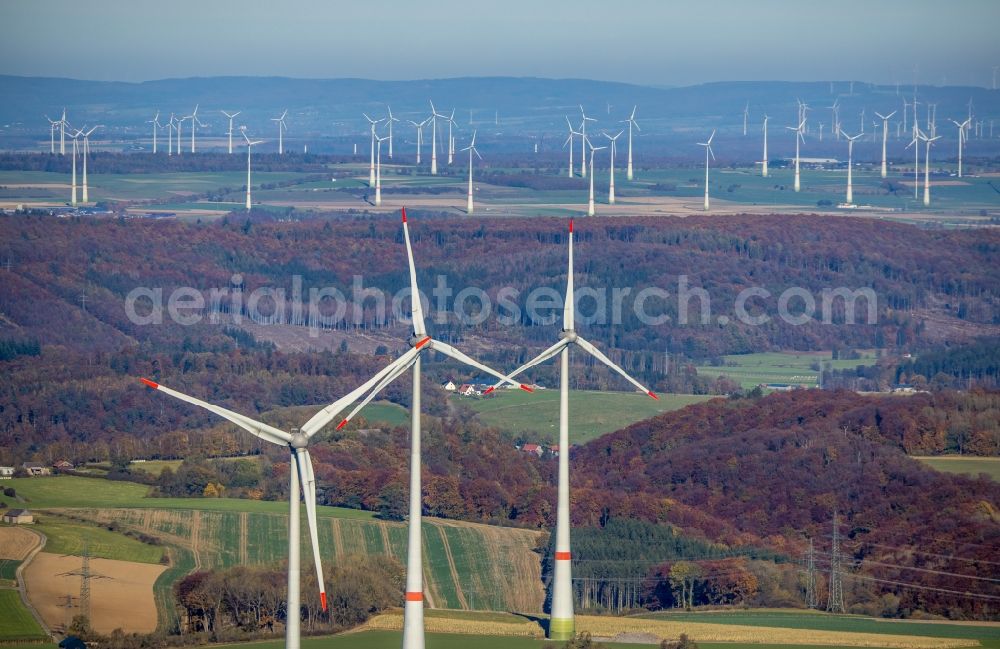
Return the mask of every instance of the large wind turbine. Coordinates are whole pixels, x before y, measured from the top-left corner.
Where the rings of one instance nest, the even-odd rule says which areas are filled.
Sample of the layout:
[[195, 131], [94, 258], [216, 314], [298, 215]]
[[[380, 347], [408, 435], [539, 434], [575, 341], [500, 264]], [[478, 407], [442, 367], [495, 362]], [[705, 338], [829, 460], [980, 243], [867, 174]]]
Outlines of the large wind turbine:
[[[569, 430], [569, 347], [575, 345], [622, 376], [638, 389], [653, 398], [658, 399], [656, 395], [629, 375], [592, 344], [578, 335], [575, 328], [574, 260], [573, 255], [573, 220], [569, 221], [569, 235], [567, 284], [563, 313], [563, 328], [559, 336], [559, 341], [511, 373], [511, 378], [559, 354], [560, 370], [560, 409], [558, 475], [558, 491], [555, 550], [549, 630], [549, 639], [562, 641], [574, 637], [574, 614], [570, 536], [570, 505], [569, 461], [570, 453]], [[498, 387], [499, 383], [486, 390], [490, 392]]]
[[706, 151], [705, 164], [705, 183], [704, 202], [703, 207], [705, 211], [708, 211], [710, 206], [709, 199], [709, 154], [714, 161], [715, 157], [711, 145], [712, 140], [715, 134], [715, 130], [714, 129], [707, 141], [703, 143], [699, 142], [698, 145], [704, 146]]
[[887, 177], [887, 153], [888, 125], [889, 119], [897, 112], [894, 111], [885, 116], [884, 116], [877, 112], [875, 114], [883, 121], [882, 132], [882, 152], [881, 175], [882, 179]]
[[615, 204], [615, 165], [616, 141], [624, 132], [620, 131], [613, 137], [604, 132], [603, 135], [610, 140], [610, 170], [609, 193], [609, 204]]
[[412, 367], [411, 436], [408, 541], [403, 638], [403, 649], [424, 649], [424, 644], [421, 521], [422, 516], [421, 461], [420, 441], [421, 433], [421, 355], [425, 352], [436, 351], [462, 363], [488, 373], [504, 383], [509, 383], [530, 392], [531, 389], [478, 362], [451, 346], [430, 337], [426, 331], [405, 211], [405, 207], [402, 211], [403, 232], [407, 252], [411, 290], [411, 317], [413, 333], [409, 340], [411, 348], [384, 369], [363, 387], [367, 391], [373, 383], [377, 383], [368, 394], [338, 425], [339, 430], [393, 380]]
[[380, 165], [381, 145], [382, 141], [389, 139], [389, 136], [382, 137], [376, 136], [377, 144], [376, 167], [375, 192], [375, 206], [380, 207], [382, 202], [381, 199], [381, 180]]
[[100, 125], [96, 125], [86, 132], [82, 132], [83, 140], [84, 138], [82, 157], [83, 164], [82, 173], [82, 201], [85, 203], [89, 202], [88, 180], [87, 167], [87, 159], [89, 155], [89, 136], [97, 129], [103, 127]]
[[245, 206], [247, 211], [251, 211], [251, 156], [252, 146], [262, 143], [262, 140], [251, 141], [246, 134], [246, 126], [241, 126], [240, 130], [247, 144], [247, 172], [246, 195], [246, 201]]
[[176, 121], [176, 153], [178, 156], [182, 155], [181, 142], [182, 129], [182, 125], [186, 118], [187, 117], [178, 117]]
[[432, 122], [432, 142], [431, 175], [437, 175], [437, 161], [436, 146], [437, 142], [436, 135], [436, 119], [440, 117], [446, 120], [446, 116], [437, 113], [432, 101], [429, 102], [432, 110], [432, 114], [430, 118]]
[[848, 135], [845, 131], [841, 131], [841, 134], [848, 140], [849, 146], [849, 154], [847, 179], [846, 202], [848, 204], [853, 204], [853, 189], [852, 182], [853, 160], [853, 146], [855, 141], [863, 136], [864, 132], [862, 131], [853, 137]]
[[364, 117], [369, 121], [370, 125], [371, 147], [370, 166], [369, 183], [369, 187], [373, 187], [376, 179], [375, 175], [375, 147], [376, 139], [375, 126], [383, 120], [374, 120], [365, 113], [363, 113]]
[[966, 130], [970, 123], [970, 119], [968, 119], [960, 123], [955, 120], [950, 120], [959, 128], [958, 137], [958, 166], [957, 175], [960, 179], [963, 175], [962, 161], [963, 151], [966, 139]]
[[393, 130], [392, 123], [401, 121], [399, 119], [394, 117], [391, 111], [391, 107], [387, 105], [388, 119], [387, 117], [388, 129], [388, 138], [389, 142], [388, 155], [390, 161], [393, 157]]
[[184, 118], [191, 120], [191, 145], [190, 150], [192, 154], [196, 152], [195, 137], [197, 126], [206, 126], [205, 124], [201, 123], [197, 116], [198, 106], [197, 104], [192, 114]]
[[153, 119], [146, 122], [152, 124], [152, 153], [155, 154], [157, 153], [157, 130], [162, 129], [162, 125], [158, 122], [159, 116], [159, 111], [157, 111]]
[[601, 150], [607, 147], [595, 147], [585, 135], [584, 138], [584, 143], [590, 148], [590, 171], [589, 196], [587, 216], [594, 216], [595, 212], [594, 173], [593, 175], [594, 159], [594, 155], [597, 150]]
[[[769, 118], [765, 113], [763, 123], [763, 149], [762, 172], [762, 177], [768, 177], [768, 150], [767, 127], [767, 123]], [[822, 134], [822, 124], [820, 133]]]
[[580, 109], [582, 118], [581, 129], [581, 177], [587, 178], [586, 145], [590, 143], [586, 136], [586, 121], [596, 121], [596, 119], [587, 117], [581, 104]]
[[941, 136], [930, 137], [920, 134], [920, 138], [926, 143], [925, 158], [925, 167], [924, 188], [923, 203], [925, 207], [930, 206], [930, 184], [929, 180], [930, 154], [931, 146], [933, 142], [941, 138]]
[[634, 106], [630, 117], [626, 120], [628, 123], [628, 131], [629, 135], [628, 140], [627, 179], [631, 181], [633, 177], [632, 140], [633, 136], [632, 131], [633, 126], [637, 131], [641, 131], [635, 119], [635, 113], [638, 106]]
[[288, 111], [285, 109], [280, 117], [275, 118], [271, 118], [271, 121], [277, 122], [278, 129], [279, 133], [279, 155], [283, 155], [283, 132], [287, 130], [287, 126], [284, 121]]
[[[796, 127], [784, 127], [795, 132], [796, 153], [795, 157], [794, 176], [794, 191], [799, 193], [800, 189], [800, 143], [804, 142], [804, 138], [802, 132], [806, 121], [803, 118]], [[839, 137], [839, 130], [838, 132], [838, 139]]]
[[472, 157], [473, 153], [481, 160], [481, 156], [475, 146], [475, 140], [477, 131], [474, 132], [469, 146], [460, 151], [469, 151], [469, 169], [468, 186], [467, 209], [467, 214], [472, 214], [474, 210], [473, 195], [473, 161]]
[[308, 530], [318, 582], [321, 605], [326, 611], [327, 601], [318, 540], [315, 477], [308, 446], [313, 436], [379, 381], [390, 367], [385, 368], [364, 384], [339, 400], [319, 411], [300, 428], [287, 432], [243, 415], [168, 388], [146, 378], [139, 379], [146, 386], [207, 410], [226, 419], [263, 440], [286, 448], [290, 455], [287, 596], [285, 636], [285, 649], [299, 649], [301, 640], [300, 567], [300, 511], [301, 501], [305, 502]]
[[229, 122], [229, 127], [227, 132], [228, 136], [228, 153], [231, 155], [233, 152], [233, 145], [232, 141], [233, 131], [233, 119], [241, 113], [241, 110], [231, 114], [223, 110], [224, 111], [219, 111], [228, 118]]

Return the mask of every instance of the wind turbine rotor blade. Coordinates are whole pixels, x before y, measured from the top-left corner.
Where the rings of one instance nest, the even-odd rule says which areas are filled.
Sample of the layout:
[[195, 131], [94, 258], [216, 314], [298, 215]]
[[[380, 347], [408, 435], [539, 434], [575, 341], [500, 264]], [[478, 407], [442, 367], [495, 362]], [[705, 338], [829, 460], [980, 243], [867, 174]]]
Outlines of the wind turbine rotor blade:
[[227, 409], [208, 403], [196, 398], [165, 387], [144, 377], [139, 380], [148, 387], [155, 390], [163, 392], [180, 400], [200, 407], [228, 420], [260, 438], [272, 443], [285, 446], [291, 441], [291, 436], [286, 432]]
[[[299, 475], [303, 498], [305, 502], [306, 515], [317, 578], [321, 603], [323, 610], [327, 611], [327, 600], [319, 546], [317, 522], [315, 476], [309, 452], [306, 448], [297, 449], [293, 453]], [[289, 497], [295, 497], [299, 494], [294, 494]]]
[[415, 362], [424, 344], [410, 349], [393, 364], [393, 368], [381, 378], [364, 399], [360, 401], [348, 415], [344, 417], [337, 427], [339, 429], [346, 425], [359, 412], [379, 394], [381, 393], [384, 388], [410, 368]]
[[308, 437], [312, 437], [341, 413], [345, 409], [371, 390], [388, 374], [417, 355], [412, 348], [393, 362], [388, 364], [366, 382], [340, 399], [325, 407], [317, 413], [301, 427], [300, 431]]
[[426, 336], [424, 320], [421, 301], [416, 276], [415, 267], [410, 238], [408, 230], [405, 208], [402, 208], [402, 219], [404, 235], [409, 267], [409, 272], [411, 287], [411, 304], [412, 322], [415, 335], [420, 336]]
[[581, 337], [577, 336], [575, 343], [594, 357], [619, 374], [640, 390], [649, 396], [654, 399], [660, 399], [657, 395], [629, 375], [621, 368], [612, 361], [597, 348], [593, 345]]
[[[568, 338], [563, 338], [542, 352], [536, 357], [524, 364], [508, 375], [511, 378], [515, 377], [527, 370], [555, 356], [565, 347], [570, 344]], [[504, 381], [500, 381], [485, 391], [484, 394], [491, 392], [504, 383]]]
[[487, 373], [499, 379], [501, 383], [508, 383], [528, 392], [532, 392], [531, 388], [515, 381], [511, 378], [479, 362], [453, 347], [440, 341], [434, 340], [431, 343], [431, 348], [462, 363], [470, 366]]

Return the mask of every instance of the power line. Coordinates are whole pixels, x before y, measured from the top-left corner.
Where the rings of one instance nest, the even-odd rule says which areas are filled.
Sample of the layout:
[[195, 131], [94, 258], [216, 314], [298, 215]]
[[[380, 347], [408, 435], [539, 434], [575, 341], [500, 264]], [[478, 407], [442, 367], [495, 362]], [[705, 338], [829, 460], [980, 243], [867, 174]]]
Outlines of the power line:
[[833, 529], [832, 546], [831, 567], [829, 589], [829, 594], [826, 611], [833, 613], [846, 613], [846, 607], [844, 602], [843, 587], [841, 576], [840, 545], [840, 539], [838, 521], [838, 512], [835, 511], [833, 517]]
[[[866, 558], [857, 560], [854, 562], [858, 566], [863, 564], [880, 566], [905, 570], [911, 570], [926, 573], [935, 574], [968, 579], [986, 581], [1000, 584], [1000, 579], [996, 578], [964, 574], [925, 568], [880, 562], [872, 560]], [[821, 554], [830, 554], [828, 553], [818, 552]]]
[[[972, 563], [977, 563], [1000, 566], [1000, 562], [981, 559], [962, 557], [954, 555], [948, 555], [918, 550], [906, 547], [893, 546], [882, 544], [867, 542], [862, 542], [862, 545], [868, 545], [874, 547], [878, 547], [897, 550], [941, 558]], [[985, 545], [983, 544], [966, 544], [969, 545]]]

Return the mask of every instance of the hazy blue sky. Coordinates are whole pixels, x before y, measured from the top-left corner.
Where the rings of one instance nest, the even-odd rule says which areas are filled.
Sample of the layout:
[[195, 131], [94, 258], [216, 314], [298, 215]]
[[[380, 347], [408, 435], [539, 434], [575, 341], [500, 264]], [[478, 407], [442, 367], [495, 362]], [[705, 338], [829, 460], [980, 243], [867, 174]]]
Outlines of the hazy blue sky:
[[255, 1], [251, 0], [0, 0], [0, 73], [131, 81], [174, 77], [228, 75], [275, 75], [296, 77], [402, 79], [494, 75], [592, 78], [654, 84], [690, 84], [704, 81], [777, 79], [786, 80], [852, 79], [881, 82], [913, 82], [915, 66], [920, 83], [990, 84], [993, 66], [1000, 65], [1000, 0], [735, 0], [679, 1], [432, 0], [399, 2], [320, 0]]

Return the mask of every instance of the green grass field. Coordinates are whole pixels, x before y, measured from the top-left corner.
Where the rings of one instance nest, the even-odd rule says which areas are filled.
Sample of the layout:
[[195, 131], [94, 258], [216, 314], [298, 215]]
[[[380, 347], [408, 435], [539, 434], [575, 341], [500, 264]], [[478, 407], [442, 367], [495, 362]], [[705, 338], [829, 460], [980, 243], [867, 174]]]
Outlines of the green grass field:
[[47, 640], [48, 638], [31, 614], [24, 606], [16, 589], [0, 589], [0, 644], [18, 641], [28, 641]]
[[[8, 482], [27, 502], [27, 506], [32, 509], [75, 508], [143, 508], [270, 513], [283, 513], [287, 511], [287, 503], [223, 498], [217, 499], [195, 498], [146, 498], [149, 488], [135, 483], [111, 481], [95, 478], [71, 476], [41, 478], [17, 478]], [[357, 519], [373, 519], [373, 513], [358, 510], [320, 506], [317, 510], [320, 516]]]
[[165, 552], [164, 548], [146, 544], [127, 536], [103, 528], [67, 520], [52, 514], [40, 516], [33, 529], [46, 535], [45, 552], [56, 554], [81, 556], [83, 552], [85, 539], [91, 556], [108, 559], [158, 564]]
[[0, 559], [0, 583], [6, 580], [13, 581], [16, 577], [16, 572], [22, 561], [11, 559]]
[[[654, 400], [640, 393], [607, 392], [572, 390], [570, 394], [570, 438], [573, 443], [583, 443], [606, 433], [617, 430], [637, 421], [709, 399], [709, 396], [665, 394]], [[509, 431], [531, 433], [549, 441], [555, 441], [558, 436], [558, 389], [547, 389], [529, 394], [519, 390], [498, 390], [493, 397], [481, 398], [453, 396], [455, 403], [471, 407], [483, 423]]]
[[946, 622], [927, 622], [911, 620], [891, 620], [849, 615], [833, 615], [811, 610], [781, 609], [777, 610], [756, 610], [652, 613], [639, 615], [644, 618], [721, 624], [865, 633], [982, 640], [995, 641], [1000, 647], [1000, 625], [950, 624]]
[[767, 352], [741, 355], [728, 355], [723, 357], [725, 364], [721, 366], [705, 365], [697, 366], [698, 374], [713, 378], [720, 375], [724, 375], [739, 383], [742, 388], [749, 389], [761, 384], [773, 383], [800, 384], [811, 386], [818, 385], [819, 372], [810, 367], [815, 363], [819, 363], [822, 368], [827, 362], [835, 369], [852, 369], [860, 365], [870, 365], [876, 362], [875, 354], [868, 352], [862, 353], [861, 358], [853, 360], [833, 360], [830, 352]]
[[1000, 458], [994, 457], [976, 457], [952, 455], [944, 456], [914, 456], [914, 458], [930, 466], [936, 470], [948, 473], [963, 474], [976, 477], [980, 474], [985, 474], [995, 481], [1000, 482]]

